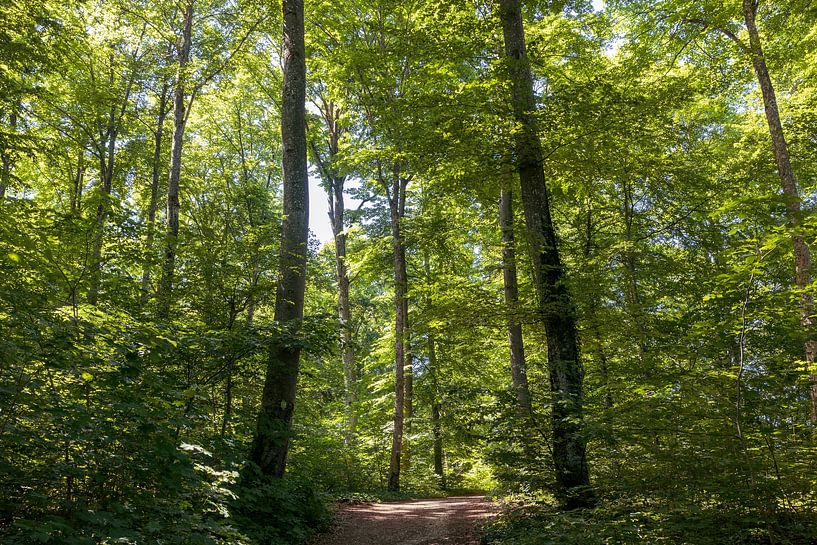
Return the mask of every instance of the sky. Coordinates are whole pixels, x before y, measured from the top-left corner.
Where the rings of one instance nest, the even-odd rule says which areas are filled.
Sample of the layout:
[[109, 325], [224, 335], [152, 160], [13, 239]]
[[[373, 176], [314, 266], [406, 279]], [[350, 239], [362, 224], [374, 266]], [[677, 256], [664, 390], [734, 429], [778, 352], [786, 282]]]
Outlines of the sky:
[[321, 186], [317, 177], [309, 175], [309, 228], [317, 239], [322, 243], [333, 240], [331, 225], [328, 215], [328, 205], [327, 194]]

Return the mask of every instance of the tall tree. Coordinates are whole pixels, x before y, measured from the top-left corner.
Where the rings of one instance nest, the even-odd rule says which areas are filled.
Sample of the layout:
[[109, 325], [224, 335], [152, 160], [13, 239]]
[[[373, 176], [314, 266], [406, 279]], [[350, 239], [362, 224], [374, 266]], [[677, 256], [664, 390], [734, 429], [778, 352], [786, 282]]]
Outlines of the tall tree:
[[[284, 206], [278, 283], [275, 307], [275, 321], [282, 325], [293, 327], [303, 318], [308, 234], [308, 183], [305, 98], [306, 90], [306, 75], [304, 33], [304, 0], [283, 0], [283, 33], [284, 57], [281, 117]], [[285, 472], [300, 361], [300, 346], [274, 342], [270, 348], [260, 410], [249, 458], [261, 468], [263, 474], [281, 477]]]
[[390, 490], [400, 490], [401, 461], [403, 455], [404, 427], [406, 412], [406, 371], [408, 356], [407, 342], [409, 333], [407, 294], [408, 280], [403, 222], [405, 217], [407, 189], [410, 179], [402, 174], [398, 165], [395, 166], [390, 180], [381, 175], [379, 181], [387, 196], [389, 207], [394, 280], [395, 324], [394, 330], [395, 342], [395, 400], [390, 464], [389, 469], [388, 486]]
[[520, 411], [530, 416], [532, 409], [532, 405], [527, 376], [522, 326], [519, 316], [519, 294], [516, 261], [516, 248], [514, 232], [514, 218], [512, 185], [513, 177], [510, 173], [502, 173], [499, 219], [502, 238], [502, 260], [504, 295], [508, 316], [507, 325], [510, 354], [510, 363], [512, 386]]
[[341, 138], [344, 132], [341, 119], [342, 109], [336, 102], [321, 95], [316, 102], [326, 134], [325, 143], [320, 148], [314, 140], [310, 144], [328, 199], [328, 213], [333, 235], [335, 250], [335, 264], [338, 293], [337, 300], [337, 308], [341, 329], [341, 356], [344, 370], [345, 390], [346, 428], [345, 441], [349, 446], [354, 440], [357, 417], [354, 406], [357, 394], [357, 366], [355, 356], [350, 299], [350, 281], [347, 262], [347, 235], [345, 223], [345, 204], [344, 187], [347, 176], [340, 172], [338, 166]]
[[[17, 113], [13, 111], [8, 115], [9, 134], [3, 136], [2, 140], [4, 144], [0, 153], [2, 164], [0, 172], [0, 206], [5, 200], [6, 191], [10, 184], [12, 176], [13, 164], [13, 156], [11, 146], [5, 143], [12, 139], [17, 127]], [[0, 114], [0, 118], [5, 117]]]
[[173, 98], [173, 129], [167, 195], [166, 214], [166, 236], [165, 255], [159, 289], [157, 316], [161, 318], [167, 318], [170, 310], [175, 271], [176, 256], [179, 231], [179, 184], [181, 173], [184, 136], [188, 115], [188, 108], [193, 104], [187, 105], [188, 87], [190, 75], [188, 65], [190, 60], [193, 37], [193, 23], [196, 0], [186, 0], [183, 6], [181, 30], [177, 37], [176, 50], [176, 77]]
[[814, 335], [813, 326], [814, 301], [810, 286], [812, 280], [811, 265], [811, 252], [802, 232], [803, 219], [801, 198], [790, 157], [789, 150], [780, 116], [777, 98], [765, 58], [761, 39], [757, 24], [759, 0], [742, 0], [743, 16], [749, 39], [748, 47], [738, 39], [735, 40], [741, 48], [749, 54], [762, 95], [778, 175], [785, 200], [788, 222], [793, 232], [792, 241], [794, 252], [795, 284], [800, 292], [800, 322], [806, 334], [805, 346], [806, 368], [810, 383], [811, 410], [810, 417], [812, 422], [817, 424], [817, 372], [814, 368], [817, 351], [817, 340]]
[[160, 185], [163, 141], [165, 120], [168, 112], [169, 86], [168, 81], [163, 81], [158, 98], [155, 127], [153, 132], [154, 146], [151, 168], [151, 176], [150, 193], [146, 217], [147, 221], [147, 230], [145, 242], [147, 254], [143, 268], [141, 286], [143, 303], [147, 301], [150, 288], [153, 250], [156, 228], [156, 215], [158, 210]]
[[575, 308], [567, 286], [551, 215], [549, 196], [543, 169], [543, 156], [536, 118], [536, 102], [531, 72], [527, 55], [520, 0], [500, 0], [499, 12], [504, 38], [508, 75], [511, 85], [513, 114], [519, 126], [514, 135], [516, 168], [520, 178], [522, 199], [537, 291], [539, 313], [546, 332], [549, 373], [553, 400], [552, 407], [553, 457], [557, 480], [567, 508], [591, 504], [594, 496], [590, 486], [586, 455], [586, 440], [583, 435], [582, 416], [583, 393], [582, 388], [584, 374], [580, 358]]

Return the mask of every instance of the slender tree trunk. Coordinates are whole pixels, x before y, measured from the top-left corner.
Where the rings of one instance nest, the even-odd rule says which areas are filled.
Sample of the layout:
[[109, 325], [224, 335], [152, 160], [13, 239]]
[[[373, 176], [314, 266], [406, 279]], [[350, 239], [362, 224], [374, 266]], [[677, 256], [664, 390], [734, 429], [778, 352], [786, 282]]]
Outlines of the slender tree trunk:
[[817, 346], [813, 333], [814, 300], [812, 294], [808, 291], [811, 280], [811, 260], [810, 249], [801, 230], [802, 222], [801, 198], [792, 166], [781, 120], [775, 91], [768, 71], [756, 22], [757, 0], [743, 0], [743, 12], [750, 42], [750, 52], [754, 69], [763, 98], [765, 113], [770, 133], [775, 160], [786, 204], [788, 222], [794, 233], [792, 237], [795, 265], [795, 285], [801, 291], [800, 300], [800, 322], [806, 336], [805, 346], [806, 369], [810, 382], [811, 409], [810, 416], [812, 422], [817, 423], [817, 373], [814, 366]]
[[[308, 189], [305, 99], [306, 75], [304, 40], [304, 0], [283, 0], [284, 81], [282, 97], [282, 122], [284, 209], [279, 277], [275, 309], [276, 323], [296, 325], [303, 317], [308, 235]], [[264, 474], [279, 477], [284, 475], [290, 437], [300, 359], [300, 348], [286, 343], [275, 343], [270, 350], [260, 413], [249, 459], [258, 465]]]
[[404, 318], [404, 328], [403, 333], [405, 356], [405, 362], [404, 385], [405, 390], [404, 397], [404, 429], [402, 449], [402, 469], [405, 473], [411, 469], [411, 446], [410, 437], [413, 421], [414, 412], [413, 395], [413, 353], [411, 347], [411, 340], [410, 321], [408, 299], [404, 298], [403, 302], [404, 306], [403, 314]]
[[344, 231], [344, 208], [343, 183], [337, 179], [333, 182], [334, 194], [334, 207], [333, 230], [336, 254], [336, 269], [338, 285], [338, 314], [341, 325], [341, 353], [344, 372], [345, 385], [345, 395], [344, 399], [346, 422], [346, 434], [345, 441], [347, 445], [352, 445], [356, 433], [357, 419], [354, 405], [356, 401], [357, 375], [354, 346], [353, 341], [350, 302], [350, 283], [346, 263], [346, 235]]
[[499, 218], [502, 237], [502, 261], [505, 305], [509, 315], [507, 325], [510, 353], [510, 365], [513, 390], [520, 410], [527, 415], [532, 415], [532, 406], [526, 371], [526, 366], [522, 327], [518, 317], [519, 305], [518, 282], [516, 263], [516, 252], [514, 232], [513, 195], [511, 188], [511, 174], [503, 174]]
[[182, 161], [182, 153], [187, 116], [186, 107], [188, 67], [192, 45], [192, 25], [194, 13], [195, 0], [186, 0], [182, 31], [177, 48], [177, 74], [174, 92], [173, 111], [173, 132], [168, 183], [166, 223], [167, 221], [167, 235], [164, 260], [159, 288], [157, 316], [162, 319], [168, 318], [172, 299], [172, 293], [174, 282], [176, 253], [179, 230], [179, 185]]
[[405, 302], [407, 287], [406, 255], [401, 223], [405, 205], [405, 183], [396, 176], [389, 198], [392, 236], [395, 294], [395, 401], [394, 422], [388, 484], [389, 490], [400, 490], [401, 457], [403, 441], [405, 406], [405, 368], [406, 359], [405, 346], [407, 326], [407, 306]]
[[500, 13], [511, 85], [514, 116], [519, 127], [515, 134], [516, 159], [521, 185], [521, 193], [531, 250], [540, 314], [547, 336], [548, 363], [553, 401], [552, 409], [553, 455], [557, 481], [567, 507], [587, 505], [594, 502], [586, 459], [586, 443], [582, 433], [583, 371], [580, 358], [574, 305], [566, 284], [550, 210], [549, 198], [542, 165], [543, 157], [535, 115], [536, 106], [531, 73], [526, 53], [523, 23], [519, 0], [500, 0]]
[[[0, 172], [0, 205], [4, 204], [6, 192], [11, 180], [12, 162], [12, 157], [11, 152], [7, 147], [2, 150], [2, 169]], [[9, 125], [12, 133], [16, 131], [17, 123], [17, 117], [16, 112], [12, 111], [9, 116]]]
[[338, 315], [341, 326], [341, 353], [344, 372], [345, 392], [344, 400], [346, 421], [345, 442], [347, 446], [354, 442], [357, 424], [357, 417], [354, 406], [357, 398], [357, 372], [353, 338], [350, 301], [350, 281], [348, 277], [345, 224], [345, 202], [344, 193], [345, 177], [337, 173], [334, 163], [339, 152], [340, 135], [342, 130], [339, 124], [339, 109], [330, 99], [322, 113], [329, 134], [328, 145], [328, 156], [326, 161], [322, 161], [316, 146], [314, 150], [322, 175], [329, 183], [329, 214], [333, 232], [336, 260], [336, 271], [338, 286]]
[[79, 149], [77, 161], [77, 167], [72, 180], [73, 184], [70, 200], [70, 209], [72, 213], [78, 213], [81, 209], [82, 190], [84, 185], [84, 177], [86, 168], [85, 161], [85, 145], [83, 144]]
[[[606, 409], [612, 409], [614, 405], [607, 355], [604, 345], [604, 339], [601, 329], [601, 322], [597, 313], [601, 303], [599, 293], [593, 290], [590, 296], [587, 311], [587, 328], [590, 338], [590, 345], [599, 361], [599, 371], [603, 382], [605, 405]], [[588, 191], [586, 220], [585, 225], [583, 258], [584, 262], [583, 266], [587, 267], [593, 255], [595, 246], [594, 239], [594, 229], [593, 210], [591, 204], [591, 192]]]
[[[100, 201], [97, 207], [96, 224], [93, 242], [91, 263], [92, 267], [88, 300], [90, 304], [95, 305], [98, 301], [98, 296], [101, 278], [103, 235], [111, 197], [115, 156], [115, 149], [118, 133], [118, 125], [116, 113], [116, 107], [112, 105], [109, 114], [108, 124], [105, 134], [104, 146], [99, 150], [100, 172]], [[111, 68], [111, 77], [109, 82], [112, 86], [114, 82], [113, 68]], [[113, 66], [113, 56], [111, 62]]]
[[225, 387], [224, 392], [225, 402], [220, 433], [221, 439], [224, 440], [226, 436], [233, 411], [233, 383], [234, 363], [230, 360], [227, 370], [227, 378], [225, 382]]
[[154, 150], [152, 164], [151, 191], [147, 214], [147, 229], [145, 245], [146, 249], [146, 255], [141, 282], [141, 296], [143, 304], [147, 302], [150, 289], [151, 271], [153, 260], [153, 251], [156, 223], [156, 215], [158, 207], [159, 184], [161, 173], [162, 142], [164, 131], [164, 124], [168, 110], [167, 106], [169, 89], [169, 84], [164, 82], [160, 93], [156, 126], [154, 134]]
[[[624, 290], [628, 311], [637, 329], [639, 356], [642, 367], [646, 362], [648, 348], [647, 343], [648, 335], [641, 292], [638, 281], [638, 276], [636, 255], [633, 248], [635, 243], [633, 233], [633, 226], [635, 218], [635, 205], [632, 185], [628, 179], [623, 185], [623, 211], [624, 215], [625, 239], [628, 244], [622, 255], [622, 260], [625, 270], [626, 284]], [[645, 373], [652, 373], [648, 365]]]
[[429, 366], [432, 378], [433, 396], [431, 411], [431, 422], [433, 441], [433, 456], [434, 472], [439, 482], [442, 489], [446, 489], [446, 478], [444, 468], [444, 449], [442, 433], [441, 414], [441, 405], [439, 397], [438, 381], [437, 377], [438, 365], [434, 335], [429, 332], [428, 339], [428, 348]]

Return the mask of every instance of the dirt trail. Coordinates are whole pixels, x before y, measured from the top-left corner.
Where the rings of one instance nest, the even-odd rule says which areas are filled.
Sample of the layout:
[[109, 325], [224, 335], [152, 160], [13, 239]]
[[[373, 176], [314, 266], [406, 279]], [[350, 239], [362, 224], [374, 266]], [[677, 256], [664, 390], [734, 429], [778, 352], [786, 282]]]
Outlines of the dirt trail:
[[314, 545], [479, 545], [474, 528], [494, 513], [494, 505], [480, 497], [469, 496], [373, 504], [353, 505], [342, 507], [337, 514], [337, 523], [331, 531], [317, 540]]

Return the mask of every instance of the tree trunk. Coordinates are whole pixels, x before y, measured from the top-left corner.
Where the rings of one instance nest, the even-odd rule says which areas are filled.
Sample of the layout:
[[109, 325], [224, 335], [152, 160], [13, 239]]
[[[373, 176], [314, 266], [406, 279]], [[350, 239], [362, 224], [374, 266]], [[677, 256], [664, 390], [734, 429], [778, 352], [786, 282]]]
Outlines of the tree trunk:
[[[275, 308], [275, 322], [284, 325], [295, 325], [303, 318], [308, 235], [308, 186], [305, 100], [306, 76], [304, 41], [304, 0], [283, 0], [284, 79], [282, 98], [282, 117], [284, 212], [281, 244], [280, 267]], [[260, 467], [263, 474], [281, 477], [285, 470], [291, 429], [300, 359], [300, 347], [286, 343], [274, 343], [270, 350], [260, 413], [249, 459]]]
[[[604, 337], [601, 330], [601, 322], [598, 316], [598, 310], [601, 306], [601, 299], [597, 291], [592, 290], [586, 310], [587, 329], [590, 339], [589, 343], [591, 350], [595, 352], [599, 362], [599, 370], [603, 384], [605, 405], [606, 409], [613, 409], [614, 401], [612, 394], [612, 385], [610, 377], [607, 355], [604, 345]], [[593, 210], [591, 204], [591, 191], [588, 190], [586, 219], [584, 232], [583, 267], [588, 267], [594, 252], [594, 229]]]
[[322, 113], [329, 137], [328, 146], [328, 156], [325, 160], [321, 159], [317, 146], [313, 147], [321, 174], [328, 183], [329, 215], [333, 231], [336, 260], [336, 271], [338, 286], [338, 315], [341, 326], [341, 353], [344, 372], [344, 385], [345, 391], [344, 402], [346, 425], [344, 441], [347, 446], [352, 445], [356, 433], [357, 417], [354, 406], [357, 396], [357, 372], [353, 338], [353, 332], [349, 292], [350, 284], [347, 267], [346, 237], [345, 228], [345, 202], [344, 193], [345, 177], [338, 174], [334, 165], [339, 149], [341, 129], [338, 123], [339, 108], [330, 100], [325, 102], [325, 108]]
[[768, 71], [756, 22], [757, 0], [743, 0], [743, 12], [750, 42], [750, 52], [754, 69], [763, 98], [766, 117], [772, 142], [772, 146], [786, 205], [788, 222], [793, 231], [792, 240], [794, 250], [795, 270], [795, 286], [801, 291], [800, 300], [800, 323], [806, 335], [805, 345], [806, 371], [809, 376], [811, 404], [810, 418], [813, 423], [817, 423], [817, 374], [814, 369], [815, 357], [817, 353], [817, 343], [813, 335], [813, 323], [814, 303], [812, 294], [808, 291], [811, 280], [811, 262], [810, 249], [801, 230], [802, 220], [801, 199], [792, 166], [781, 120], [775, 91]]
[[152, 164], [151, 191], [147, 214], [147, 229], [145, 245], [147, 254], [143, 268], [143, 273], [141, 281], [141, 296], [143, 304], [147, 302], [150, 289], [151, 269], [153, 258], [153, 247], [155, 235], [156, 217], [158, 206], [159, 184], [161, 173], [162, 140], [164, 132], [164, 123], [168, 111], [167, 107], [169, 86], [167, 82], [164, 82], [159, 99], [158, 112], [154, 137], [154, 150]]
[[406, 361], [405, 346], [407, 326], [407, 305], [405, 301], [407, 289], [407, 280], [406, 257], [401, 221], [405, 210], [405, 187], [408, 182], [401, 179], [397, 173], [395, 177], [389, 197], [392, 238], [395, 292], [395, 406], [391, 456], [388, 483], [389, 490], [398, 491], [400, 487], [401, 459], [403, 442], [405, 399], [405, 366]]
[[[0, 205], [4, 204], [6, 191], [11, 182], [12, 156], [10, 150], [6, 146], [2, 152], [2, 171], [0, 171]], [[9, 124], [12, 133], [16, 131], [17, 121], [17, 117], [16, 112], [12, 111], [9, 116]]]
[[509, 316], [507, 323], [510, 353], [510, 363], [512, 386], [520, 412], [530, 416], [532, 412], [532, 406], [526, 371], [526, 366], [522, 328], [518, 316], [519, 306], [518, 281], [516, 263], [514, 228], [513, 197], [511, 186], [512, 176], [508, 173], [503, 175], [500, 203], [499, 219], [502, 237], [502, 261], [505, 305]]
[[553, 403], [552, 407], [553, 455], [557, 481], [566, 507], [576, 507], [593, 503], [593, 497], [586, 460], [586, 443], [582, 433], [582, 396], [583, 370], [579, 356], [578, 338], [574, 305], [565, 280], [550, 212], [549, 198], [542, 165], [543, 157], [535, 115], [536, 106], [531, 72], [526, 54], [523, 22], [519, 0], [500, 0], [500, 13], [511, 85], [514, 116], [519, 127], [515, 132], [516, 161], [521, 183], [521, 193], [530, 245], [540, 314], [547, 336], [548, 362]]
[[622, 256], [622, 261], [625, 269], [626, 283], [624, 291], [627, 309], [637, 329], [639, 356], [640, 362], [645, 369], [645, 374], [651, 374], [651, 369], [646, 365], [648, 331], [646, 327], [643, 300], [639, 286], [636, 255], [633, 247], [635, 243], [633, 233], [633, 226], [635, 218], [635, 205], [632, 182], [625, 180], [623, 184], [623, 207], [626, 247]]
[[354, 405], [356, 401], [357, 379], [357, 373], [353, 340], [349, 291], [350, 285], [346, 263], [346, 235], [344, 231], [344, 208], [343, 183], [336, 180], [333, 182], [334, 192], [334, 210], [333, 227], [336, 256], [336, 269], [338, 285], [338, 313], [341, 326], [341, 353], [344, 372], [345, 385], [345, 394], [344, 401], [346, 417], [346, 432], [345, 443], [350, 446], [354, 441], [357, 419]]
[[441, 418], [441, 405], [439, 396], [437, 376], [438, 366], [434, 334], [428, 333], [428, 348], [429, 366], [432, 378], [433, 388], [433, 397], [431, 411], [431, 422], [433, 441], [433, 456], [434, 472], [439, 482], [442, 489], [446, 489], [446, 479], [444, 469], [444, 457]]
[[177, 74], [174, 92], [173, 115], [173, 133], [168, 183], [166, 222], [167, 222], [167, 235], [164, 260], [159, 288], [157, 317], [165, 320], [169, 315], [174, 281], [176, 253], [179, 230], [179, 187], [182, 159], [182, 152], [187, 116], [186, 107], [187, 85], [187, 72], [192, 44], [192, 28], [195, 0], [188, 0], [185, 7], [182, 32], [177, 48]]
[[[108, 211], [111, 193], [114, 169], [115, 151], [118, 130], [115, 106], [112, 105], [109, 114], [108, 124], [105, 134], [104, 146], [99, 148], [100, 176], [100, 201], [97, 207], [96, 222], [92, 250], [90, 287], [87, 301], [94, 306], [98, 300], [99, 286], [101, 278], [103, 234]], [[114, 85], [113, 64], [114, 59], [111, 57], [111, 70], [110, 85]]]
[[77, 168], [73, 176], [72, 185], [73, 185], [70, 198], [70, 209], [72, 213], [78, 213], [81, 209], [82, 190], [84, 185], [84, 177], [86, 168], [85, 161], [85, 145], [83, 144], [79, 149], [77, 161]]
[[405, 391], [404, 396], [404, 429], [402, 449], [402, 470], [406, 472], [410, 470], [411, 464], [411, 452], [410, 437], [413, 420], [414, 411], [413, 396], [413, 354], [411, 348], [411, 337], [408, 301], [404, 296], [403, 304], [404, 308], [403, 312], [404, 320], [403, 340], [405, 353], [404, 384]]

